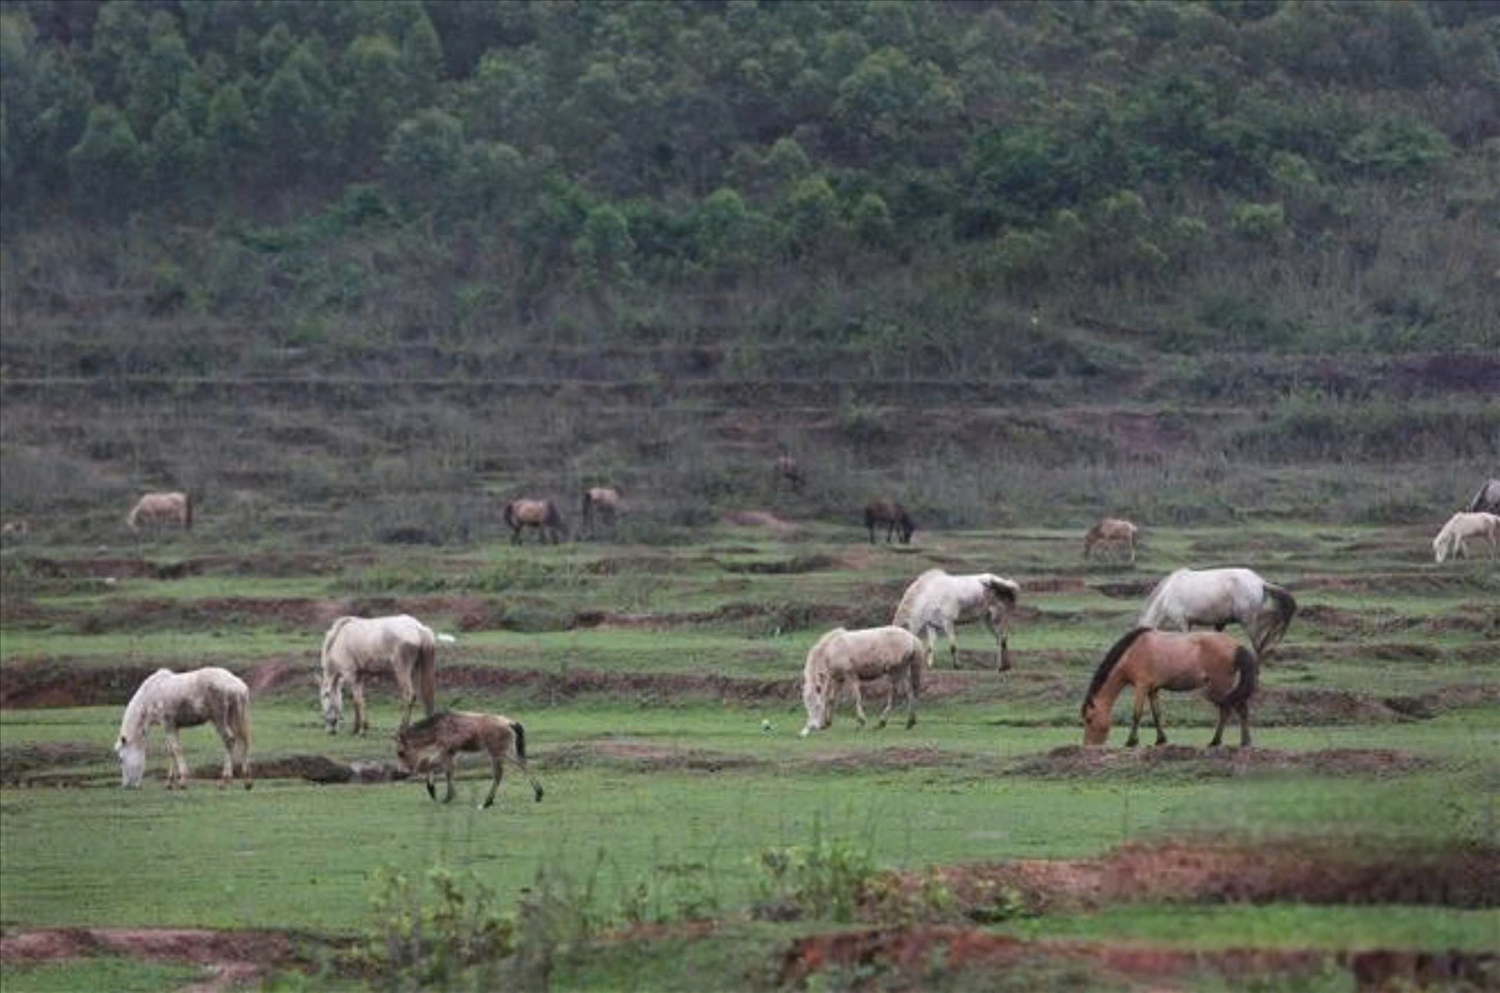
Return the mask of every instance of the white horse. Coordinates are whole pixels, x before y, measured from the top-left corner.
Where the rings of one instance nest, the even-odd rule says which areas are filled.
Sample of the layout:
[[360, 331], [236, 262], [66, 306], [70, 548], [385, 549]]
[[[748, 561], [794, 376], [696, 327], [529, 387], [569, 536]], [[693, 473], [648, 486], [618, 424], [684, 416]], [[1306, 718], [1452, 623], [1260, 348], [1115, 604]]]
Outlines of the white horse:
[[1500, 513], [1500, 479], [1488, 479], [1476, 492], [1467, 509], [1470, 512], [1479, 512]]
[[225, 747], [225, 756], [220, 786], [228, 785], [237, 761], [247, 790], [253, 785], [249, 760], [250, 734], [249, 690], [243, 681], [222, 667], [207, 667], [179, 674], [162, 667], [142, 682], [126, 707], [114, 748], [121, 763], [122, 785], [131, 789], [141, 786], [146, 760], [145, 736], [152, 725], [162, 725], [169, 752], [167, 787], [185, 787], [190, 774], [180, 746], [179, 729], [213, 722]]
[[840, 689], [846, 687], [853, 699], [859, 727], [863, 727], [867, 721], [862, 705], [860, 682], [889, 677], [889, 695], [876, 727], [884, 727], [893, 706], [898, 684], [906, 697], [908, 715], [906, 728], [916, 724], [916, 702], [920, 689], [920, 675], [927, 652], [921, 640], [903, 628], [888, 626], [851, 631], [838, 627], [825, 634], [810, 650], [804, 666], [803, 697], [808, 719], [800, 734], [805, 738], [811, 731], [826, 729], [832, 724], [832, 708]]
[[355, 711], [353, 734], [367, 732], [369, 728], [363, 685], [363, 676], [388, 667], [393, 670], [403, 701], [402, 727], [409, 723], [419, 688], [426, 716], [435, 711], [436, 676], [435, 671], [435, 636], [431, 629], [407, 614], [366, 619], [345, 615], [335, 620], [325, 636], [321, 653], [320, 703], [328, 734], [335, 734], [342, 715], [343, 685], [349, 683]]
[[1488, 542], [1492, 558], [1500, 544], [1500, 517], [1493, 513], [1481, 512], [1458, 512], [1449, 518], [1432, 542], [1436, 563], [1442, 563], [1449, 558], [1457, 558], [1466, 554], [1465, 541], [1470, 538], [1482, 538]]
[[1232, 621], [1243, 625], [1251, 640], [1257, 656], [1261, 656], [1284, 635], [1297, 609], [1296, 601], [1285, 588], [1266, 581], [1252, 570], [1244, 568], [1194, 570], [1183, 568], [1171, 573], [1156, 586], [1136, 626], [1172, 631], [1188, 631], [1193, 624], [1212, 626], [1220, 632]]
[[184, 531], [191, 530], [193, 509], [191, 497], [183, 492], [156, 492], [143, 494], [127, 515], [127, 524], [132, 531], [137, 531], [143, 521], [159, 521], [176, 522]]
[[891, 622], [927, 640], [927, 665], [932, 666], [936, 635], [941, 630], [948, 638], [951, 665], [957, 669], [956, 624], [981, 618], [998, 643], [998, 670], [1005, 671], [1012, 667], [1008, 644], [1008, 616], [1015, 605], [1021, 588], [1016, 582], [993, 574], [951, 575], [940, 569], [930, 569], [922, 574], [907, 587]]

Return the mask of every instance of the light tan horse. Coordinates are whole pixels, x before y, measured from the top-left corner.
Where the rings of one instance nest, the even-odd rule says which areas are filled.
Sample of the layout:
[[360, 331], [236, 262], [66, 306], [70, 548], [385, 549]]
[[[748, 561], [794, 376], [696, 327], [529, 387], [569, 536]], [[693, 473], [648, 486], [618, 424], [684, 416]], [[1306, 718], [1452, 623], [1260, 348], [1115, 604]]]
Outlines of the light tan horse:
[[543, 799], [543, 786], [530, 773], [526, 763], [525, 732], [521, 723], [500, 715], [476, 713], [443, 711], [400, 729], [396, 734], [397, 763], [407, 775], [425, 767], [427, 792], [436, 801], [434, 778], [435, 769], [441, 767], [446, 777], [446, 794], [443, 802], [451, 802], [454, 796], [455, 755], [461, 752], [486, 752], [491, 760], [492, 782], [488, 794], [479, 807], [483, 809], [492, 806], [501, 782], [504, 762], [511, 761], [529, 778], [537, 803]]
[[593, 522], [596, 518], [604, 526], [612, 528], [623, 505], [623, 494], [619, 488], [610, 486], [584, 488], [582, 496], [581, 517], [585, 529], [592, 529]]
[[1158, 697], [1159, 691], [1193, 691], [1202, 689], [1219, 710], [1219, 720], [1209, 747], [1219, 747], [1230, 712], [1239, 714], [1241, 732], [1240, 747], [1251, 745], [1247, 705], [1256, 689], [1259, 662], [1251, 650], [1238, 644], [1231, 636], [1216, 632], [1167, 633], [1138, 626], [1111, 647], [1093, 675], [1081, 709], [1085, 728], [1084, 745], [1101, 746], [1107, 741], [1114, 703], [1126, 684], [1133, 688], [1133, 719], [1126, 747], [1136, 747], [1144, 707], [1148, 700], [1157, 733], [1156, 745], [1167, 743], [1161, 720]]
[[1016, 604], [1020, 588], [1014, 581], [991, 574], [951, 575], [940, 569], [930, 569], [923, 573], [907, 587], [891, 622], [927, 640], [927, 665], [932, 666], [936, 635], [940, 631], [946, 635], [949, 644], [951, 665], [957, 669], [956, 624], [977, 619], [982, 620], [997, 642], [999, 671], [1009, 670], [1012, 666], [1008, 645], [1009, 616]]
[[895, 501], [886, 499], [880, 499], [869, 502], [864, 511], [864, 519], [869, 535], [870, 544], [875, 544], [876, 527], [883, 524], [886, 528], [886, 544], [890, 543], [894, 534], [898, 534], [901, 544], [909, 544], [917, 526], [901, 504]]
[[355, 712], [353, 734], [366, 733], [369, 728], [364, 691], [364, 678], [371, 673], [389, 668], [393, 671], [403, 702], [401, 725], [409, 724], [419, 691], [426, 715], [434, 713], [436, 685], [435, 636], [431, 629], [409, 615], [395, 615], [365, 619], [351, 616], [338, 617], [325, 635], [321, 652], [320, 703], [328, 734], [335, 734], [342, 715], [343, 686], [349, 684]]
[[1467, 554], [1465, 542], [1472, 537], [1482, 539], [1488, 543], [1492, 558], [1500, 546], [1500, 516], [1486, 512], [1459, 512], [1451, 516], [1433, 540], [1432, 544], [1436, 563], [1442, 563], [1450, 557], [1456, 559]]
[[0, 528], [0, 538], [23, 538], [31, 534], [31, 526], [28, 520], [23, 518], [6, 521]]
[[511, 500], [505, 505], [502, 515], [504, 522], [512, 531], [512, 544], [520, 544], [522, 540], [522, 528], [535, 527], [543, 544], [549, 539], [555, 544], [559, 543], [564, 526], [562, 517], [556, 506], [550, 499], [522, 499]]
[[127, 524], [132, 531], [137, 531], [142, 523], [154, 521], [176, 523], [185, 531], [192, 528], [193, 507], [191, 498], [186, 492], [169, 492], [152, 492], [144, 494], [132, 508], [127, 516]]
[[1102, 552], [1105, 548], [1116, 550], [1123, 549], [1128, 555], [1129, 562], [1134, 564], [1136, 560], [1136, 538], [1138, 531], [1137, 525], [1123, 519], [1106, 517], [1098, 520], [1085, 534], [1083, 555], [1086, 560], [1096, 551]]
[[249, 758], [250, 736], [250, 695], [245, 683], [227, 670], [217, 667], [207, 667], [183, 673], [161, 668], [145, 679], [126, 706], [114, 748], [120, 760], [123, 786], [134, 789], [141, 785], [146, 761], [146, 734], [151, 726], [159, 724], [163, 729], [169, 753], [167, 788], [185, 788], [190, 773], [183, 756], [179, 736], [180, 729], [213, 722], [226, 751], [220, 784], [222, 789], [232, 778], [237, 764], [247, 790], [253, 786]]
[[889, 679], [889, 693], [876, 727], [884, 728], [893, 706], [898, 685], [902, 690], [907, 704], [907, 729], [916, 723], [916, 705], [926, 650], [921, 640], [903, 628], [888, 626], [851, 631], [838, 627], [822, 636], [809, 651], [804, 666], [803, 697], [808, 719], [800, 734], [804, 737], [814, 730], [826, 729], [831, 725], [833, 705], [841, 689], [846, 688], [853, 700], [859, 727], [865, 726], [867, 719], [862, 704], [860, 684], [884, 677]]

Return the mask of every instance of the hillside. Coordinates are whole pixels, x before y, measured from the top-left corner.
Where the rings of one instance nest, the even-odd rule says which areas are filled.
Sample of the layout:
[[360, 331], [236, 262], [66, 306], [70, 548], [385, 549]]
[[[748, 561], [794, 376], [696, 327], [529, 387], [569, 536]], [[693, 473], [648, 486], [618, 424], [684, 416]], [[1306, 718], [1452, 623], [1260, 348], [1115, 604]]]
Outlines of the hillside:
[[[50, 539], [117, 540], [123, 505], [142, 487], [185, 486], [203, 501], [206, 533], [230, 540], [469, 540], [494, 534], [498, 496], [547, 491], [571, 507], [580, 484], [613, 479], [635, 497], [630, 538], [661, 542], [726, 510], [769, 506], [786, 515], [852, 522], [869, 495], [896, 494], [930, 527], [1073, 526], [1104, 510], [1184, 524], [1259, 515], [1419, 523], [1451, 512], [1500, 459], [1500, 14], [1488, 3], [913, 3], [334, 4], [8, 1], [1, 4], [0, 279], [0, 515], [31, 518]], [[776, 492], [768, 463], [784, 447], [812, 468], [805, 492]]]

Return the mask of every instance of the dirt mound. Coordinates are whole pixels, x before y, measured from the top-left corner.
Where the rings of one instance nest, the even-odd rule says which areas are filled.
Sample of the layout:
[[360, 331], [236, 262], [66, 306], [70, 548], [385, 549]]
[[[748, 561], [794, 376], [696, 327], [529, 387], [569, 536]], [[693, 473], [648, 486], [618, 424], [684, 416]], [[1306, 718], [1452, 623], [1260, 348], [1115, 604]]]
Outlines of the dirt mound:
[[1256, 771], [1293, 770], [1330, 774], [1369, 775], [1405, 774], [1429, 767], [1430, 761], [1396, 750], [1333, 749], [1311, 752], [1294, 752], [1256, 748], [1203, 748], [1169, 744], [1164, 746], [1129, 749], [1091, 748], [1077, 745], [1063, 746], [1046, 753], [1019, 759], [1012, 767], [1013, 773], [1044, 778], [1073, 778], [1105, 774], [1154, 775], [1174, 768], [1197, 775], [1234, 776]]
[[787, 536], [795, 533], [799, 530], [798, 526], [766, 511], [738, 511], [724, 514], [723, 519], [726, 523], [734, 525], [765, 528], [780, 536]]
[[[796, 939], [783, 957], [778, 977], [781, 988], [804, 989], [815, 975], [831, 970], [865, 979], [848, 988], [873, 990], [920, 988], [934, 962], [941, 962], [946, 972], [1002, 969], [1017, 975], [1069, 965], [1069, 988], [1079, 984], [1116, 987], [1121, 980], [1147, 984], [1151, 990], [1193, 989], [1207, 973], [1233, 988], [1254, 988], [1272, 975], [1284, 982], [1310, 982], [1338, 967], [1348, 968], [1360, 993], [1427, 988], [1450, 990], [1500, 990], [1500, 956], [1488, 953], [1447, 952], [1438, 954], [1383, 950], [1361, 952], [1345, 957], [1304, 950], [1188, 951], [1138, 946], [1063, 942], [1038, 943], [970, 929], [945, 927], [904, 927], [823, 934]], [[1078, 967], [1093, 975], [1079, 976]]]

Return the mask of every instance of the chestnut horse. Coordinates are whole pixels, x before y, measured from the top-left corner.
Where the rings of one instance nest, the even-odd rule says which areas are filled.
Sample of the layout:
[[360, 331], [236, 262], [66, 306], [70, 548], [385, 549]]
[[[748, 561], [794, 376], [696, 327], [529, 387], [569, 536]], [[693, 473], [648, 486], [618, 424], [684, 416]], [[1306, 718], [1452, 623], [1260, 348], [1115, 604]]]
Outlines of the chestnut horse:
[[434, 768], [441, 767], [446, 777], [446, 794], [443, 802], [451, 802], [454, 794], [455, 755], [460, 752], [487, 752], [491, 760], [492, 781], [488, 795], [480, 805], [480, 810], [492, 806], [500, 784], [505, 760], [512, 762], [529, 778], [538, 802], [543, 798], [543, 786], [529, 771], [525, 759], [525, 732], [521, 723], [499, 715], [450, 711], [442, 711], [400, 729], [396, 736], [398, 766], [407, 774], [426, 767], [426, 790], [435, 801]]
[[886, 525], [886, 543], [890, 544], [893, 534], [899, 534], [899, 539], [902, 544], [909, 544], [916, 525], [901, 504], [891, 500], [882, 499], [869, 502], [864, 511], [864, 521], [869, 533], [870, 544], [875, 544], [876, 525]]
[[1231, 710], [1239, 715], [1241, 732], [1240, 747], [1251, 745], [1247, 705], [1256, 688], [1259, 662], [1253, 652], [1220, 632], [1165, 632], [1138, 626], [1111, 647], [1094, 673], [1080, 711], [1085, 727], [1084, 745], [1101, 746], [1107, 741], [1114, 703], [1126, 684], [1133, 688], [1133, 719], [1126, 747], [1136, 747], [1145, 702], [1149, 701], [1159, 746], [1166, 743], [1157, 696], [1161, 690], [1188, 691], [1202, 689], [1219, 710], [1219, 720], [1209, 747], [1218, 747]]
[[1129, 562], [1133, 564], [1136, 560], [1136, 537], [1138, 530], [1136, 525], [1124, 519], [1106, 517], [1098, 520], [1085, 534], [1083, 555], [1086, 560], [1097, 550], [1101, 551], [1106, 547], [1117, 549], [1123, 548], [1128, 554]]
[[523, 527], [537, 528], [540, 542], [545, 543], [550, 539], [555, 544], [560, 542], [564, 524], [561, 515], [553, 501], [546, 499], [522, 499], [511, 500], [505, 505], [502, 516], [505, 523], [512, 531], [511, 544], [521, 544]]

